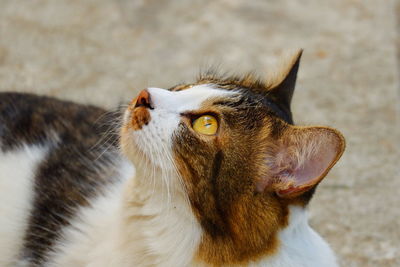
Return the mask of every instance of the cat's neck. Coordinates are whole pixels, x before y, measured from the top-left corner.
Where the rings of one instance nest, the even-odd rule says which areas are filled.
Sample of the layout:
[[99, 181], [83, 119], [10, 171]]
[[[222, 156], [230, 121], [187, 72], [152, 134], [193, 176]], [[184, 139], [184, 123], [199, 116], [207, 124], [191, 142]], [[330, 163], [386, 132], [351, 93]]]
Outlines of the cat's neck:
[[[171, 192], [170, 198], [162, 191], [162, 187], [152, 185], [150, 177], [142, 178], [139, 172], [134, 178], [127, 179], [119, 188], [95, 202], [92, 209], [83, 210], [82, 219], [86, 223], [77, 227], [78, 232], [68, 232], [71, 238], [67, 246], [63, 245], [69, 253], [74, 252], [73, 255], [64, 255], [55, 262], [57, 266], [72, 264], [77, 267], [92, 264], [100, 267], [107, 266], [209, 266], [193, 259], [201, 239], [202, 231], [183, 192]], [[336, 266], [334, 256], [329, 247], [322, 238], [309, 227], [306, 210], [299, 207], [290, 207], [289, 225], [279, 233], [279, 248], [277, 252], [262, 259], [248, 264], [250, 266], [320, 267], [321, 266], [332, 267]]]
[[[190, 205], [182, 188], [169, 188], [170, 192], [166, 193], [166, 184], [155, 184], [151, 182], [152, 178], [156, 178], [159, 182], [161, 177], [147, 177], [143, 179], [142, 174], [138, 173], [133, 180], [132, 178], [125, 187], [124, 198], [123, 217], [121, 229], [126, 229], [130, 234], [126, 241], [132, 243], [132, 251], [137, 257], [135, 261], [136, 266], [188, 266], [200, 240], [201, 234], [201, 229], [191, 210]], [[164, 177], [173, 181], [176, 177]], [[154, 175], [162, 175], [160, 173]]]
[[[200, 242], [202, 231], [185, 196], [185, 192], [171, 192], [171, 198], [166, 199], [165, 194], [156, 190], [150, 190], [151, 183], [138, 177], [132, 180], [125, 193], [126, 205], [124, 209], [128, 217], [125, 220], [125, 229], [141, 229], [128, 239], [131, 243], [133, 239], [136, 252], [138, 248], [153, 252], [148, 254], [137, 263], [141, 266], [151, 265], [170, 266], [208, 266], [192, 259]], [[289, 223], [279, 234], [279, 247], [276, 253], [248, 264], [250, 266], [265, 266], [276, 267], [280, 266], [295, 267], [337, 267], [335, 257], [329, 246], [308, 224], [308, 213], [305, 208], [297, 206], [289, 206]]]

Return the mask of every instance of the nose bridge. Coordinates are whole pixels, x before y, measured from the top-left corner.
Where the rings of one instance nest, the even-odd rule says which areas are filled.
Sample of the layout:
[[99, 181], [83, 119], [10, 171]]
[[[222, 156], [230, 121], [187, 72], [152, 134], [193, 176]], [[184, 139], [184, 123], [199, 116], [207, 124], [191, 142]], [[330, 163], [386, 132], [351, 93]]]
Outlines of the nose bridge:
[[157, 88], [147, 88], [154, 104], [154, 106], [157, 110], [157, 108], [170, 111], [170, 112], [177, 113], [181, 112], [187, 109], [191, 106], [193, 101], [193, 97], [190, 93], [182, 91], [178, 92], [173, 92], [165, 89]]
[[153, 103], [155, 108], [168, 109], [172, 109], [170, 108], [176, 105], [176, 103], [174, 103], [176, 99], [176, 95], [174, 95], [174, 93], [162, 88], [149, 87], [147, 90]]
[[214, 97], [221, 96], [229, 93], [226, 91], [218, 90], [205, 85], [200, 85], [187, 90], [180, 91], [174, 92], [159, 88], [153, 88], [151, 87], [147, 89], [149, 93], [150, 97], [155, 109], [159, 108], [170, 111], [176, 113], [184, 112], [190, 110], [195, 110], [201, 107], [202, 103], [208, 99]]

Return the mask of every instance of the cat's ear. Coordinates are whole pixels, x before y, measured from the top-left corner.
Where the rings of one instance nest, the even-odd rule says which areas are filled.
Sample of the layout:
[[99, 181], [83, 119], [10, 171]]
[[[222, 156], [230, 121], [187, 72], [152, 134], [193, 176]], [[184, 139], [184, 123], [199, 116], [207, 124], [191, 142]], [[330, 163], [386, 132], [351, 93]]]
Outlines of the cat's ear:
[[268, 86], [268, 95], [273, 96], [280, 103], [290, 111], [290, 105], [296, 83], [297, 74], [300, 62], [301, 57], [303, 50], [299, 49], [292, 52], [285, 56], [283, 61], [280, 65], [275, 71], [275, 75], [272, 75], [267, 82]]
[[300, 195], [316, 186], [327, 174], [344, 152], [345, 142], [343, 135], [335, 129], [324, 127], [305, 127], [289, 126], [284, 132], [273, 152], [268, 157], [267, 164], [269, 169], [267, 178], [258, 182], [256, 187], [260, 191], [264, 191], [267, 187], [277, 193], [280, 197], [287, 198], [292, 198]]

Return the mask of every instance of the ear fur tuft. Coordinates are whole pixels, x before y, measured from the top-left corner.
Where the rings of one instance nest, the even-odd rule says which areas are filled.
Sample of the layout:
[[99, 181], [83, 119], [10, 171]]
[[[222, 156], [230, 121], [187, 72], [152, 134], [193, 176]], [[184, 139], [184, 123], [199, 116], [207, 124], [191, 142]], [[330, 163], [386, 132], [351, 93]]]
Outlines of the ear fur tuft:
[[280, 85], [289, 74], [295, 65], [300, 61], [303, 51], [303, 49], [293, 49], [295, 50], [290, 50], [285, 52], [280, 61], [267, 79], [266, 82], [268, 86], [269, 90], [272, 90]]
[[299, 49], [288, 53], [283, 57], [284, 59], [277, 69], [273, 73], [266, 81], [268, 94], [273, 96], [288, 110], [290, 110], [290, 105], [293, 94], [295, 87], [297, 76], [299, 66], [301, 57], [303, 50]]

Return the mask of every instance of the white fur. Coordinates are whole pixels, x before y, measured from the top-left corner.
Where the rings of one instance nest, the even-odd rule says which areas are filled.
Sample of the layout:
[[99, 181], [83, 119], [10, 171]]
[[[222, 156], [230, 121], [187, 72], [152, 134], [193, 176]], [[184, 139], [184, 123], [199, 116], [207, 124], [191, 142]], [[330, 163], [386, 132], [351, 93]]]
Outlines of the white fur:
[[34, 175], [39, 163], [42, 161], [46, 153], [45, 147], [31, 146], [23, 146], [18, 149], [4, 153], [0, 151], [0, 266], [15, 266], [20, 249], [23, 243], [24, 234], [27, 227], [29, 215], [32, 205], [34, 192], [33, 188]]
[[215, 88], [215, 86], [210, 84], [205, 84], [203, 85], [198, 85], [194, 86], [187, 90], [177, 91], [169, 91], [164, 89], [158, 88], [148, 88], [154, 107], [165, 112], [177, 114], [184, 112], [191, 111], [195, 111], [200, 108], [203, 102], [212, 98], [221, 97], [234, 93], [230, 91]]
[[190, 261], [200, 239], [200, 229], [183, 195], [176, 195], [168, 205], [160, 192], [152, 192], [149, 185], [140, 181], [127, 179], [132, 176], [132, 171], [128, 169], [122, 174], [124, 178], [122, 182], [111, 189], [106, 195], [94, 200], [91, 208], [83, 208], [71, 226], [65, 229], [63, 233], [64, 238], [57, 246], [54, 254], [50, 256], [50, 261], [47, 266], [91, 266], [95, 267], [118, 266], [187, 266]]
[[249, 266], [287, 267], [338, 267], [334, 254], [327, 243], [308, 225], [308, 212], [303, 208], [294, 206], [290, 206], [290, 210], [289, 225], [279, 234], [279, 238], [281, 245], [277, 254], [271, 257], [268, 257], [258, 263], [254, 263]]

